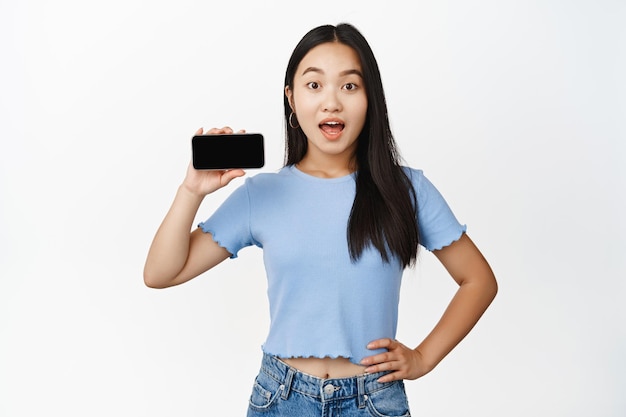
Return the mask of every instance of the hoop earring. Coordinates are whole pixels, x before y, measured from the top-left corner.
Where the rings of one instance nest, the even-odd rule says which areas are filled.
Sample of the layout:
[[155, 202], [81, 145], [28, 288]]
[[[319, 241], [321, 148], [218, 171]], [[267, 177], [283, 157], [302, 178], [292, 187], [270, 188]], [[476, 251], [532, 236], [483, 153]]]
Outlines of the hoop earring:
[[[292, 111], [288, 118], [288, 123], [291, 128], [296, 129], [300, 126], [298, 125], [300, 124], [294, 125], [293, 120], [293, 116], [296, 114]], [[297, 122], [297, 117], [296, 120]]]

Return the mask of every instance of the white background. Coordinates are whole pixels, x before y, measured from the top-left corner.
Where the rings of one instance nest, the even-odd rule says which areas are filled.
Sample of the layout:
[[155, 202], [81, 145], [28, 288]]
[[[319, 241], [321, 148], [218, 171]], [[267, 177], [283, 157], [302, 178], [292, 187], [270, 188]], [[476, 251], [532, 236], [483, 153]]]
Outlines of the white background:
[[[291, 50], [307, 30], [320, 24], [351, 21], [367, 36], [381, 67], [394, 132], [407, 163], [419, 168], [437, 185], [492, 265], [500, 282], [500, 294], [472, 333], [430, 375], [406, 385], [414, 416], [624, 416], [626, 412], [625, 253], [626, 119], [626, 4], [622, 1], [444, 1], [386, 2], [348, 1], [286, 2], [113, 0], [109, 2], [1, 0], [0, 15], [0, 416], [183, 416], [244, 415], [268, 324], [261, 250], [251, 248], [190, 283], [164, 291], [145, 288], [141, 274], [149, 244], [182, 179], [190, 156], [190, 137], [197, 128], [228, 125], [264, 133], [267, 143], [267, 172], [281, 168], [283, 154], [282, 96], [284, 72]], [[444, 309], [456, 286], [426, 250], [416, 270], [405, 273], [398, 340], [417, 346]], [[197, 217], [204, 220], [233, 188], [208, 197]]]

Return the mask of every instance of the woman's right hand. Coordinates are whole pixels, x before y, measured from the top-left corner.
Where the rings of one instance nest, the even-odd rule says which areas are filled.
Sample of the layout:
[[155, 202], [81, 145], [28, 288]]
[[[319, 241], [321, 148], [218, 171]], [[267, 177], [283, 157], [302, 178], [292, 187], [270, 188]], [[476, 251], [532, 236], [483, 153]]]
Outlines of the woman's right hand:
[[[196, 195], [203, 197], [225, 186], [235, 178], [245, 175], [245, 171], [241, 169], [217, 170], [196, 170], [190, 161], [187, 171], [187, 173], [182, 185], [188, 191]], [[233, 134], [233, 129], [227, 126], [222, 128], [213, 128], [205, 131], [201, 128], [195, 132], [195, 136], [206, 134]], [[243, 129], [237, 133], [246, 133]]]

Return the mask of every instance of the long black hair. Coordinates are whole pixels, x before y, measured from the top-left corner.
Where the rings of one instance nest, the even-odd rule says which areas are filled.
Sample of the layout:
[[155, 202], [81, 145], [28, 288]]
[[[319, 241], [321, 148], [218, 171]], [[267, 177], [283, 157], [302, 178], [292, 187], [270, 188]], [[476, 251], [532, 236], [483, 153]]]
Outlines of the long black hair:
[[[386, 263], [396, 256], [404, 267], [413, 265], [416, 261], [418, 248], [417, 199], [410, 180], [401, 165], [401, 158], [391, 131], [379, 67], [369, 44], [360, 32], [350, 24], [343, 23], [336, 26], [325, 25], [312, 29], [298, 43], [289, 60], [285, 77], [285, 85], [293, 91], [293, 81], [299, 63], [311, 49], [323, 43], [338, 42], [354, 49], [360, 58], [368, 104], [365, 124], [357, 140], [356, 159], [357, 164], [356, 181], [356, 193], [349, 219], [347, 231], [348, 245], [352, 260], [356, 261], [369, 245], [373, 245], [380, 253]], [[284, 97], [284, 107], [286, 128], [285, 161], [286, 166], [295, 164], [302, 160], [307, 151], [307, 139], [301, 128], [290, 127], [289, 118], [291, 111], [288, 98]]]

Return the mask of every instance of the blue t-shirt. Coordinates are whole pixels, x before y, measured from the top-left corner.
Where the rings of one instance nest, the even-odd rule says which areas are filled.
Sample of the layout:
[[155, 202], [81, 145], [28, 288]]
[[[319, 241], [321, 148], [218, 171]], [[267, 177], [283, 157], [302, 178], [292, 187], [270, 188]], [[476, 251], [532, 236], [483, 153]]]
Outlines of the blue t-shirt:
[[[229, 196], [210, 218], [199, 225], [204, 232], [210, 232], [217, 243], [227, 249], [235, 259], [239, 250], [252, 244], [262, 248], [267, 278], [270, 313], [270, 330], [263, 347], [263, 352], [281, 357], [345, 357], [357, 364], [365, 357], [379, 352], [366, 349], [368, 342], [381, 338], [395, 338], [397, 326], [399, 297], [403, 267], [397, 259], [385, 264], [376, 248], [366, 249], [356, 263], [351, 260], [347, 240], [347, 225], [355, 194], [355, 175], [326, 179], [309, 175], [292, 166], [286, 166], [276, 173], [262, 173], [249, 178]], [[418, 204], [418, 224], [420, 244], [429, 250], [439, 249], [459, 239], [467, 228], [459, 223], [441, 195], [420, 170], [405, 168], [416, 192]]]

